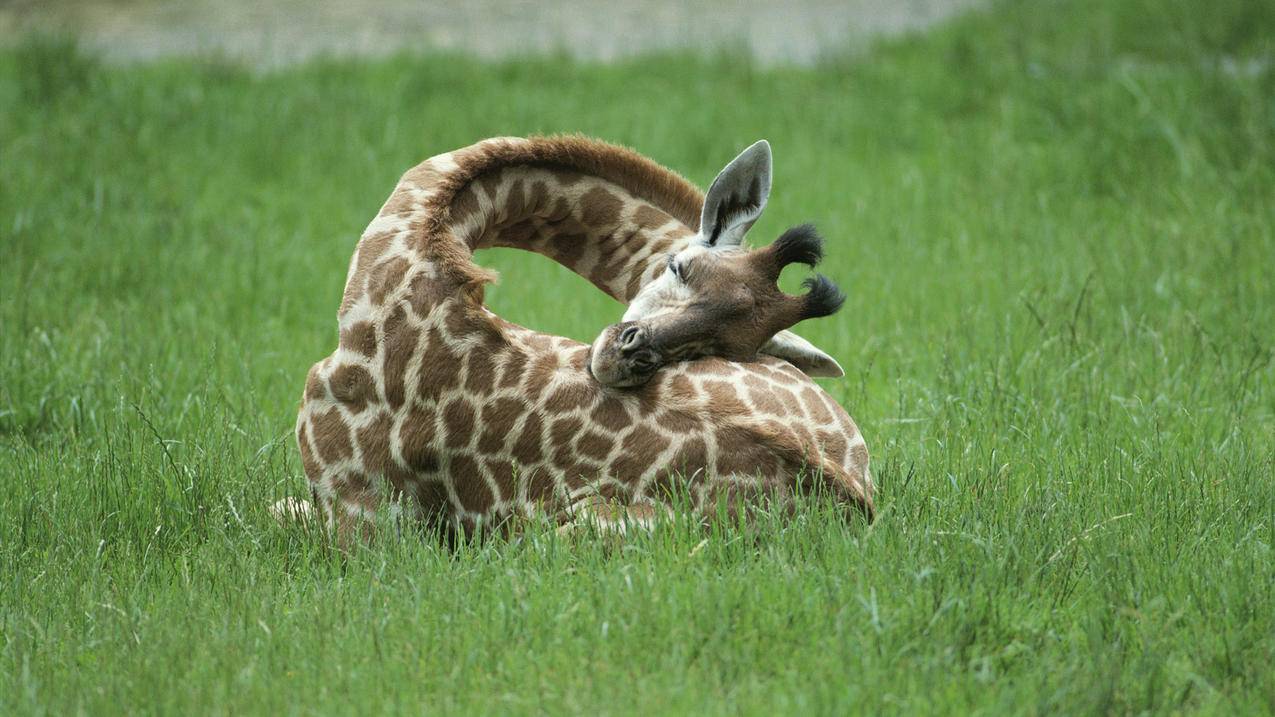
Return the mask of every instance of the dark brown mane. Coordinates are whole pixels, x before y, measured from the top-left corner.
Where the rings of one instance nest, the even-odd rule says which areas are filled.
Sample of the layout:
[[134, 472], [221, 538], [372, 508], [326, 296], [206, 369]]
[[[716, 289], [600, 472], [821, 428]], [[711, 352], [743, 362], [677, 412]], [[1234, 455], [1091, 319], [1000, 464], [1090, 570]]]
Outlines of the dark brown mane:
[[703, 199], [702, 192], [682, 176], [627, 148], [579, 135], [557, 135], [535, 137], [507, 143], [491, 143], [456, 157], [459, 167], [433, 186], [436, 193], [429, 200], [430, 233], [449, 223], [451, 202], [458, 192], [479, 176], [505, 167], [524, 165], [570, 169], [614, 183], [635, 196], [651, 203], [693, 230], [698, 230]]

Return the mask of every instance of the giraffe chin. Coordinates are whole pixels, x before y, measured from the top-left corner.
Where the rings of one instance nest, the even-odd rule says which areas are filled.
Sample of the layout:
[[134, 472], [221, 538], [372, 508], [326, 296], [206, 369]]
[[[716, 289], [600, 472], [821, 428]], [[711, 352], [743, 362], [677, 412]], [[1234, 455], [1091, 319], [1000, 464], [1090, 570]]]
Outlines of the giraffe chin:
[[605, 387], [619, 389], [636, 388], [646, 384], [654, 375], [662, 363], [658, 354], [648, 346], [643, 346], [635, 350], [633, 335], [643, 336], [641, 329], [635, 322], [625, 322], [607, 327], [592, 344], [586, 365], [587, 371], [594, 380]]

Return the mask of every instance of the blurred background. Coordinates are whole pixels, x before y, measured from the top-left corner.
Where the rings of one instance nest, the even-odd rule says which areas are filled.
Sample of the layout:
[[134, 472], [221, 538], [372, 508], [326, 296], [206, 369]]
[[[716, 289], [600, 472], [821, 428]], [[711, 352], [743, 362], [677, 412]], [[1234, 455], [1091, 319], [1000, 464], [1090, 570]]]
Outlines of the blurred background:
[[800, 0], [788, 3], [763, 0], [680, 2], [669, 0], [632, 0], [614, 3], [585, 0], [470, 0], [463, 2], [300, 0], [188, 0], [182, 3], [153, 0], [13, 0], [0, 7], [0, 31], [11, 37], [34, 31], [66, 33], [79, 37], [84, 46], [113, 59], [145, 59], [172, 55], [207, 54], [243, 59], [258, 65], [279, 65], [316, 56], [377, 56], [401, 50], [459, 50], [489, 59], [518, 54], [560, 52], [579, 59], [608, 60], [657, 50], [742, 48], [762, 62], [811, 62], [827, 51], [841, 53], [871, 37], [918, 29], [975, 4], [979, 0]]

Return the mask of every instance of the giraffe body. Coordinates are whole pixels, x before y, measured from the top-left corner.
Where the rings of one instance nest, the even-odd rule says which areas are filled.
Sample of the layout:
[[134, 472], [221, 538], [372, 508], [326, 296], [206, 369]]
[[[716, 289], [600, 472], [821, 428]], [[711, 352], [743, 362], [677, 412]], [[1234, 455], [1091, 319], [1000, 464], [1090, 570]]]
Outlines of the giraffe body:
[[817, 485], [871, 513], [871, 488], [866, 443], [845, 411], [801, 371], [781, 359], [762, 355], [745, 363], [711, 357], [669, 365], [646, 385], [629, 390], [604, 387], [589, 375], [589, 345], [527, 329], [502, 320], [483, 306], [483, 286], [495, 276], [471, 262], [474, 249], [505, 245], [539, 252], [567, 266], [624, 303], [665, 269], [665, 255], [686, 247], [695, 237], [703, 195], [677, 175], [627, 150], [580, 138], [506, 139], [502, 137], [430, 159], [408, 171], [363, 235], [351, 263], [339, 314], [338, 349], [309, 369], [296, 434], [306, 475], [329, 524], [348, 537], [387, 501], [451, 529], [470, 532], [517, 517], [547, 516], [563, 524], [601, 505], [626, 507], [636, 517], [667, 506], [670, 494], [684, 491], [700, 511], [720, 503], [736, 508], [760, 494], [779, 500]]

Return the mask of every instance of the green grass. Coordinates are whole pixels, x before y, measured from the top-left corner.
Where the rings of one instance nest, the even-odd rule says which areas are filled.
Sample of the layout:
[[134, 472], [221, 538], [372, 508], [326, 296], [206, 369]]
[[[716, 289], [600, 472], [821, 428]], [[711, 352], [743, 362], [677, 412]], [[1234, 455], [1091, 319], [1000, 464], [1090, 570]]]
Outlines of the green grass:
[[[1255, 2], [1084, 1], [1016, 4], [810, 69], [759, 69], [735, 57], [658, 56], [599, 67], [554, 58], [487, 64], [457, 56], [318, 63], [262, 75], [214, 60], [108, 67], [62, 44], [31, 40], [0, 55], [0, 713], [33, 713], [670, 712], [1246, 713], [1275, 711], [1275, 113], [1275, 8]], [[561, 543], [542, 533], [445, 552], [412, 534], [337, 558], [303, 530], [275, 527], [265, 506], [305, 488], [291, 431], [306, 368], [335, 345], [335, 311], [352, 245], [404, 169], [425, 157], [492, 135], [576, 130], [628, 144], [704, 184], [743, 145], [766, 136], [776, 149], [775, 196], [755, 238], [813, 219], [831, 241], [826, 269], [851, 295], [842, 314], [801, 328], [847, 368], [847, 378], [824, 384], [858, 420], [873, 453], [881, 519], [870, 528], [842, 526], [818, 511], [749, 536], [723, 528], [708, 538], [676, 526], [619, 547]], [[540, 257], [498, 252], [481, 259], [504, 273], [489, 302], [511, 320], [585, 340], [619, 316], [618, 306]]]

